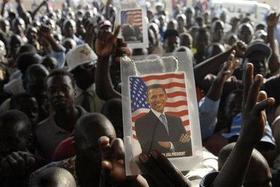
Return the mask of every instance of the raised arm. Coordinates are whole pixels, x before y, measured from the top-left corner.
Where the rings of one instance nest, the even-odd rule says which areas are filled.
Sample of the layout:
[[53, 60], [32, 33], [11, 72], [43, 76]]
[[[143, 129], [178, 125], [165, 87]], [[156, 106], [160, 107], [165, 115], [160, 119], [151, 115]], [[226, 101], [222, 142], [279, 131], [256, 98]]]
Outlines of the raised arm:
[[47, 12], [49, 9], [48, 4], [48, 0], [43, 0], [45, 1], [42, 1], [38, 7], [34, 10], [33, 11], [31, 14], [32, 19], [34, 19], [34, 18], [40, 9], [45, 5], [47, 8]]
[[1, 9], [1, 13], [2, 17], [4, 17], [6, 4], [10, 1], [8, 0], [3, 0]]
[[99, 145], [101, 153], [101, 173], [100, 182], [99, 186], [102, 187], [113, 187], [111, 186], [118, 187], [126, 186], [133, 187], [148, 187], [146, 180], [140, 175], [136, 176], [126, 176], [125, 171], [124, 154], [125, 154], [123, 142], [120, 138], [113, 139], [111, 143], [109, 142], [109, 138], [105, 136], [103, 136], [99, 138]]
[[199, 104], [199, 114], [201, 130], [202, 140], [206, 139], [212, 135], [215, 129], [217, 121], [217, 116], [219, 107], [220, 99], [222, 95], [224, 86], [226, 81], [232, 75], [239, 64], [239, 59], [238, 61], [235, 57], [236, 52], [233, 50], [230, 55], [227, 61], [219, 72], [216, 78], [213, 82], [205, 98], [203, 98], [201, 102]]
[[117, 37], [120, 30], [120, 26], [119, 28], [118, 26], [114, 34], [110, 32], [101, 30], [98, 35], [97, 41], [96, 41], [95, 45], [96, 53], [98, 57], [98, 59], [96, 71], [95, 76], [96, 92], [100, 98], [104, 100], [108, 100], [114, 98], [121, 98], [121, 94], [114, 89], [111, 80], [110, 74], [109, 59], [113, 52], [116, 46], [117, 41]]
[[270, 13], [266, 20], [267, 26], [267, 43], [269, 43], [270, 47], [272, 50], [272, 54], [269, 60], [269, 68], [272, 75], [275, 75], [279, 73], [280, 68], [279, 49], [277, 41], [275, 39], [275, 29], [279, 19], [280, 14], [276, 15], [278, 14], [275, 12], [271, 12], [273, 13]]
[[236, 52], [236, 56], [241, 57], [245, 55], [246, 49], [246, 44], [243, 42], [239, 41], [230, 49], [223, 53], [217, 55], [202, 62], [195, 66], [194, 67], [194, 71], [195, 81], [198, 86], [201, 86], [202, 83], [204, 78], [207, 74], [212, 73], [218, 72], [218, 67], [219, 69], [220, 65], [227, 61], [232, 51], [235, 50]]
[[262, 137], [264, 133], [264, 129], [266, 121], [266, 115], [264, 110], [270, 106], [274, 103], [274, 98], [267, 98], [266, 92], [260, 91], [260, 89], [264, 78], [260, 75], [253, 76], [254, 72], [252, 64], [248, 64], [244, 76], [243, 102], [242, 121], [242, 126], [241, 133], [237, 142], [233, 150], [218, 175], [215, 179], [212, 186], [217, 187], [227, 186], [228, 187], [233, 187], [242, 186], [245, 177], [247, 172], [251, 155], [254, 147], [259, 142]]
[[16, 0], [17, 6], [17, 11], [19, 16], [23, 18], [26, 10], [25, 9], [22, 3], [22, 0]]

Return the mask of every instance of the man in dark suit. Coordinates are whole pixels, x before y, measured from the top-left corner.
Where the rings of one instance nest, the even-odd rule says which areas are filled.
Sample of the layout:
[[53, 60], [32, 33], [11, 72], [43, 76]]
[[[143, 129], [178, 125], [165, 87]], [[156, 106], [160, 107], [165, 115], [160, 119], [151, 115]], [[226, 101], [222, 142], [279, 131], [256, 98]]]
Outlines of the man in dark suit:
[[149, 113], [140, 118], [136, 120], [135, 124], [136, 130], [136, 135], [142, 148], [142, 152], [149, 153], [153, 150], [157, 150], [163, 153], [178, 152], [186, 152], [186, 155], [192, 155], [190, 136], [187, 134], [185, 129], [180, 118], [166, 114], [164, 111], [165, 104], [167, 100], [167, 95], [165, 90], [160, 84], [155, 84], [148, 87], [147, 94], [147, 100], [150, 105], [151, 109]]

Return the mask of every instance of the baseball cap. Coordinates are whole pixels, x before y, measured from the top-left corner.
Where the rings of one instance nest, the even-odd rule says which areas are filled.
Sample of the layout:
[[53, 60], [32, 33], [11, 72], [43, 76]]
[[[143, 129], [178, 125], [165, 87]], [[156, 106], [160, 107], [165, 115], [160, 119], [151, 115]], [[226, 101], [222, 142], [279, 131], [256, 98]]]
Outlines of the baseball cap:
[[272, 53], [270, 47], [269, 48], [266, 44], [259, 40], [256, 40], [252, 42], [248, 47], [248, 48], [246, 52], [246, 57], [250, 57], [254, 52], [260, 52], [264, 54], [267, 58], [270, 57], [271, 53]]
[[69, 68], [68, 71], [71, 71], [77, 67], [77, 66], [92, 62], [96, 61], [97, 59], [97, 57], [93, 50], [90, 48], [88, 44], [81, 44], [83, 45], [79, 45], [69, 51], [66, 55], [66, 60]]

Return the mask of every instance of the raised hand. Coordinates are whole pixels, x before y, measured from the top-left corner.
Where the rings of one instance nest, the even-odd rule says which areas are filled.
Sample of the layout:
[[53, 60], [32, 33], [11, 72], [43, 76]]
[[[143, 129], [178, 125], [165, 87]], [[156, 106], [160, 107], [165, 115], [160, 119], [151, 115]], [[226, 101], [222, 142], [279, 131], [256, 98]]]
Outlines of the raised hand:
[[244, 90], [243, 88], [242, 116], [243, 120], [241, 132], [240, 137], [241, 138], [250, 145], [254, 145], [259, 142], [263, 135], [266, 122], [266, 115], [264, 110], [275, 103], [274, 98], [267, 98], [265, 91], [260, 91], [263, 81], [263, 76], [258, 74], [254, 78], [254, 69], [253, 65], [249, 63], [247, 66], [246, 71], [243, 76]]
[[247, 45], [242, 41], [238, 41], [233, 45], [232, 49], [236, 51], [236, 56], [239, 57], [244, 57], [246, 53], [247, 47]]
[[279, 21], [280, 14], [276, 15], [278, 14], [275, 12], [271, 12], [266, 19], [266, 24], [267, 22], [268, 27], [275, 27], [278, 23], [278, 19]]
[[102, 174], [100, 184], [100, 186], [104, 187], [113, 186], [127, 186], [134, 187], [132, 186], [142, 187], [146, 186], [144, 181], [146, 181], [140, 176], [126, 176], [125, 171], [124, 151], [124, 147], [123, 142], [122, 140], [118, 138], [114, 139], [110, 144], [109, 139], [109, 138], [105, 136], [103, 136], [99, 138], [99, 143], [101, 151], [102, 158], [101, 160]]
[[115, 31], [114, 34], [110, 32], [103, 30], [102, 30], [98, 33], [98, 37], [96, 41], [95, 46], [96, 54], [101, 57], [106, 57], [111, 55], [115, 46], [116, 46], [117, 38], [118, 35], [120, 31], [120, 26], [118, 26]]
[[233, 50], [230, 55], [227, 62], [225, 62], [223, 67], [219, 73], [218, 72], [217, 79], [218, 79], [224, 83], [231, 75], [232, 77], [232, 75], [237, 67], [238, 67], [240, 63], [238, 59], [236, 59], [236, 52], [237, 51]]
[[27, 169], [33, 165], [36, 161], [34, 156], [31, 154], [27, 152], [22, 151], [18, 151], [10, 154], [1, 160], [0, 167], [1, 168], [0, 172], [2, 176], [9, 176], [14, 175], [18, 177], [20, 176], [24, 176]]
[[189, 185], [187, 180], [179, 170], [173, 166], [167, 158], [157, 151], [153, 150], [150, 155], [149, 155], [142, 153], [139, 156], [139, 160], [137, 163], [140, 168], [142, 172], [150, 176], [155, 184], [156, 186], [181, 187], [188, 187]]

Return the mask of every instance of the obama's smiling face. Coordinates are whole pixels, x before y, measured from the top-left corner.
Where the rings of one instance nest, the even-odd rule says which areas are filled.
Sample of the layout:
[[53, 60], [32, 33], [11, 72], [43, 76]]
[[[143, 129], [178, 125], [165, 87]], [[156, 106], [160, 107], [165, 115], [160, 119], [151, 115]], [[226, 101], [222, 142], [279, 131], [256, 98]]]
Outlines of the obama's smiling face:
[[167, 96], [165, 91], [164, 89], [159, 87], [160, 88], [152, 88], [148, 90], [147, 95], [147, 100], [151, 107], [153, 109], [158, 112], [162, 113], [164, 112], [164, 108], [167, 100]]

